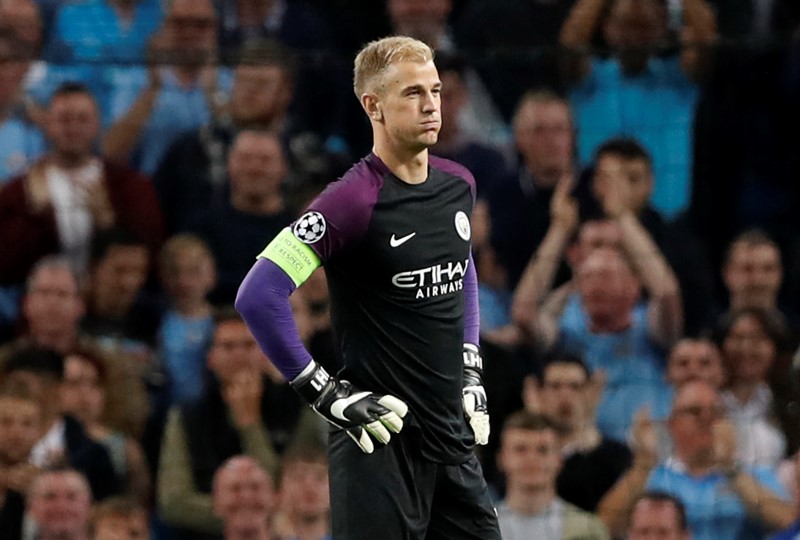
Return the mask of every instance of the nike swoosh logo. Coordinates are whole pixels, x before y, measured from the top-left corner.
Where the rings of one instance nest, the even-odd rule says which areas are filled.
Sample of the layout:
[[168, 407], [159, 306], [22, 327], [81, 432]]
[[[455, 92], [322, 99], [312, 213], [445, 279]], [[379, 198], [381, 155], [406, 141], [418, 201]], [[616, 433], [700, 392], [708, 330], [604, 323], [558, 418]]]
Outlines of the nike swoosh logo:
[[401, 238], [396, 238], [394, 234], [390, 237], [390, 246], [394, 248], [399, 246], [411, 239], [417, 232], [413, 232]]
[[370, 395], [372, 393], [364, 391], [353, 395], [344, 399], [336, 399], [331, 406], [330, 411], [333, 416], [344, 421], [351, 421], [344, 415], [344, 411], [352, 404]]

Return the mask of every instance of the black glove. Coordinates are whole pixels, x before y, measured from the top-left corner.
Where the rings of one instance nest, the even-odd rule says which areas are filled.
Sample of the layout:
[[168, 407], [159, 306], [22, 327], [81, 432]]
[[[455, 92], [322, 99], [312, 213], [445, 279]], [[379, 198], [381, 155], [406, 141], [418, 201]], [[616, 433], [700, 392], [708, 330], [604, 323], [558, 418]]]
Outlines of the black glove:
[[312, 361], [290, 384], [312, 407], [320, 415], [328, 422], [344, 430], [366, 454], [374, 452], [374, 445], [370, 435], [383, 444], [388, 444], [391, 438], [390, 432], [399, 433], [403, 427], [403, 418], [409, 409], [406, 403], [393, 395], [378, 395], [371, 392], [358, 390], [348, 381], [330, 377], [323, 367]]
[[465, 343], [463, 347], [463, 358], [464, 366], [462, 396], [465, 414], [469, 422], [475, 437], [476, 445], [487, 445], [490, 432], [490, 427], [486, 393], [482, 381], [483, 364], [478, 347], [472, 344]]

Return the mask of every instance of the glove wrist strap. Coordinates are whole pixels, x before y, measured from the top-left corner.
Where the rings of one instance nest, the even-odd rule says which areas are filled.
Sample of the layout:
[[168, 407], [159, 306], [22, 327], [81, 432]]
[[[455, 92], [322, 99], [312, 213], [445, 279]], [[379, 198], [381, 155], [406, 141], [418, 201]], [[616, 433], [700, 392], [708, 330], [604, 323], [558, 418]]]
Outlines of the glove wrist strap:
[[323, 394], [331, 379], [330, 376], [324, 368], [313, 360], [304, 369], [304, 370], [289, 383], [307, 403], [314, 404]]
[[483, 363], [478, 346], [470, 343], [464, 343], [463, 348], [463, 360], [465, 369], [471, 369], [477, 372], [478, 374], [482, 374], [483, 370]]

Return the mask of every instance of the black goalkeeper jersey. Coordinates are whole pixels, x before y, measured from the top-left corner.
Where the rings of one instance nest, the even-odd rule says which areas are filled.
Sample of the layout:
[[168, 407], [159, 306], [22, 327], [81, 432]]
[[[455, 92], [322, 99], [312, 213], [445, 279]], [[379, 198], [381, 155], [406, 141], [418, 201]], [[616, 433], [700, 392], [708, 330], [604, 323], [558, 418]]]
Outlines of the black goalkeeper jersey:
[[476, 189], [472, 175], [459, 164], [431, 156], [427, 180], [414, 186], [398, 179], [373, 153], [352, 167], [340, 180], [331, 184], [293, 225], [294, 235], [312, 247], [324, 263], [331, 297], [332, 324], [340, 355], [341, 367], [338, 377], [351, 381], [359, 388], [395, 395], [407, 402], [410, 410], [407, 427], [418, 425], [422, 433], [422, 456], [439, 463], [460, 463], [467, 459], [475, 440], [464, 418], [461, 398], [465, 309], [464, 278], [470, 262], [470, 218]]

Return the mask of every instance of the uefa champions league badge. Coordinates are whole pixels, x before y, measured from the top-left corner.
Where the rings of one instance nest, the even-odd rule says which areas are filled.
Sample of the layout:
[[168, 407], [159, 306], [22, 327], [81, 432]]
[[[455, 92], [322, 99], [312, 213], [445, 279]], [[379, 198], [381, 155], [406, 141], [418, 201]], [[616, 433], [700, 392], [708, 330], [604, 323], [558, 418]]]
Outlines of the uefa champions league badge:
[[319, 212], [311, 211], [303, 215], [295, 224], [293, 228], [294, 235], [302, 242], [308, 244], [313, 244], [322, 238], [326, 231], [326, 222], [323, 216]]
[[455, 216], [455, 228], [458, 235], [465, 241], [469, 241], [471, 236], [471, 231], [470, 222], [468, 217], [464, 211], [458, 211]]

